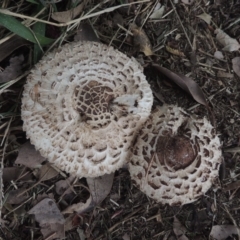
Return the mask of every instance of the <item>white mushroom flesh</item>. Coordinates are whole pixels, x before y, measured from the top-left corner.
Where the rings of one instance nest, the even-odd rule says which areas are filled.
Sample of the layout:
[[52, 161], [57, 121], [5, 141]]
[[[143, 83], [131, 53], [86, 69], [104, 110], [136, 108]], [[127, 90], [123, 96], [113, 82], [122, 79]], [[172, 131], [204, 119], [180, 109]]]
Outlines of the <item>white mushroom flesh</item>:
[[190, 203], [196, 200], [202, 195], [211, 187], [213, 182], [218, 178], [219, 167], [222, 159], [221, 144], [218, 136], [215, 132], [213, 127], [206, 118], [197, 118], [190, 115], [181, 108], [170, 105], [164, 105], [154, 110], [147, 121], [137, 135], [137, 139], [132, 150], [132, 154], [129, 165], [130, 175], [140, 189], [150, 197], [163, 204], [176, 205], [181, 205]]
[[131, 58], [116, 50], [100, 43], [90, 42], [75, 42], [63, 46], [53, 52], [47, 54], [34, 68], [28, 78], [24, 89], [22, 101], [22, 110], [23, 128], [31, 142], [42, 155], [59, 168], [71, 174], [81, 177], [94, 177], [113, 172], [122, 166], [126, 159], [136, 131], [140, 127], [150, 114], [153, 98], [150, 87], [146, 80], [141, 67], [135, 59]]

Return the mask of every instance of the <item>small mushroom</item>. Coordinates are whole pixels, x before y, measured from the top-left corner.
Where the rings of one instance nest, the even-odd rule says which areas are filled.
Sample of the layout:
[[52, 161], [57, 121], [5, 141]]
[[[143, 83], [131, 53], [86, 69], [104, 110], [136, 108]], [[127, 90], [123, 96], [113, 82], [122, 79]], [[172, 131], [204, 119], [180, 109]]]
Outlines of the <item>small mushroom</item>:
[[136, 131], [145, 121], [150, 114], [153, 98], [150, 87], [146, 80], [141, 67], [137, 61], [112, 48], [100, 43], [86, 41], [67, 44], [54, 51], [47, 54], [33, 69], [27, 79], [22, 98], [22, 110], [23, 128], [31, 142], [39, 152], [58, 168], [78, 177], [94, 177], [113, 172], [122, 166], [126, 159]]
[[178, 206], [195, 201], [211, 187], [214, 180], [218, 178], [218, 172], [222, 157], [220, 140], [213, 127], [206, 118], [201, 119], [188, 114], [182, 108], [171, 105], [164, 105], [161, 107], [157, 107], [150, 116], [138, 134], [136, 142], [132, 150], [131, 160], [129, 164], [129, 168], [132, 179], [136, 182], [137, 186], [148, 196], [160, 203]]

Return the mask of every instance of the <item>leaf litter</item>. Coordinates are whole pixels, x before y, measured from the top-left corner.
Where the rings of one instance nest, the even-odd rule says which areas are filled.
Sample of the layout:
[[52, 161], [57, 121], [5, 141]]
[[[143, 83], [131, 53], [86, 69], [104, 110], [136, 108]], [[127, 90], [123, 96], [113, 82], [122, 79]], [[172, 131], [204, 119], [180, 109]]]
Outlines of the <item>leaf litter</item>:
[[60, 181], [56, 182], [55, 187], [56, 193], [59, 195], [66, 194], [70, 194], [73, 190], [72, 186], [71, 186], [75, 178], [74, 176], [70, 176], [70, 177], [64, 180], [58, 180]]
[[130, 236], [126, 233], [122, 236], [122, 239], [125, 240], [131, 240]]
[[42, 166], [37, 174], [39, 181], [46, 181], [56, 177], [59, 173], [55, 168], [54, 169], [50, 163], [46, 163], [48, 164], [42, 165]]
[[25, 168], [23, 167], [5, 167], [3, 170], [3, 174], [2, 179], [3, 177], [3, 182], [5, 183], [18, 180], [28, 182], [26, 181], [32, 180], [32, 173]]
[[233, 239], [232, 238], [234, 234], [235, 235], [239, 236], [239, 233], [240, 229], [238, 227], [231, 225], [217, 225], [213, 226], [209, 237], [213, 239], [221, 240], [225, 240], [229, 238]]
[[[87, 205], [82, 208], [82, 212], [65, 215], [65, 230], [75, 228], [81, 229], [85, 238], [97, 240], [108, 236], [113, 239], [120, 240], [126, 232], [133, 239], [139, 239], [139, 236], [148, 240], [153, 239], [173, 239], [173, 225], [174, 215], [186, 225], [190, 239], [208, 239], [213, 222], [216, 226], [224, 223], [231, 224], [235, 220], [239, 224], [239, 192], [236, 185], [228, 185], [229, 179], [223, 179], [223, 186], [227, 186], [231, 189], [225, 192], [220, 188], [214, 192], [210, 191], [199, 201], [189, 206], [184, 206], [180, 209], [159, 205], [147, 198], [132, 185], [126, 170], [120, 170], [115, 176], [111, 196], [117, 195], [116, 201], [119, 206], [115, 205], [108, 197], [96, 207], [91, 198], [84, 178], [75, 182], [69, 181], [74, 191], [68, 194], [73, 198], [63, 198], [56, 193], [57, 183], [63, 186], [59, 193], [64, 194], [68, 178], [59, 174], [54, 178], [38, 183], [28, 193], [30, 198], [37, 197], [19, 208], [19, 212], [15, 211], [5, 217], [12, 224], [6, 226], [11, 230], [3, 229], [6, 239], [14, 239], [15, 235], [21, 239], [28, 239], [33, 234], [34, 239], [41, 238], [38, 229], [30, 219], [24, 215], [24, 208], [29, 209], [35, 205], [40, 198], [49, 198], [56, 199], [58, 209], [63, 212], [67, 207], [79, 202], [83, 204], [89, 201], [89, 210], [94, 208], [93, 212], [86, 211]], [[228, 6], [234, 6], [233, 2], [226, 2], [220, 6], [210, 3], [204, 6], [203, 2], [191, 1], [185, 1], [187, 4], [183, 4], [179, 1], [172, 1], [181, 19], [177, 18], [170, 4], [166, 4], [166, 12], [169, 13], [163, 22], [152, 19], [148, 21], [149, 14], [154, 2], [139, 4], [134, 9], [125, 7], [126, 12], [120, 11], [124, 8], [117, 9], [124, 21], [121, 25], [127, 30], [130, 22], [136, 22], [138, 26], [142, 26], [149, 41], [154, 48], [154, 54], [149, 57], [144, 54], [135, 53], [136, 57], [141, 60], [142, 65], [149, 65], [153, 58], [160, 66], [169, 66], [169, 71], [180, 72], [189, 72], [196, 83], [202, 88], [212, 105], [218, 121], [217, 129], [223, 143], [224, 149], [231, 149], [235, 152], [224, 151], [227, 178], [230, 170], [239, 167], [239, 153], [234, 150], [239, 148], [239, 97], [237, 93], [239, 86], [238, 75], [234, 73], [234, 78], [222, 77], [220, 81], [218, 76], [224, 76], [223, 72], [232, 74], [231, 70], [235, 71], [231, 61], [234, 57], [238, 56], [238, 52], [231, 53], [226, 51], [223, 58], [214, 57], [214, 52], [218, 51], [217, 41], [215, 37], [213, 28], [214, 22], [224, 30], [229, 29], [229, 35], [236, 36], [237, 41], [239, 34], [237, 25], [232, 25], [236, 19], [235, 15], [237, 10]], [[115, 13], [106, 13], [97, 16], [97, 11], [114, 6], [113, 2], [106, 1], [94, 9], [97, 17], [88, 20], [88, 24], [92, 27], [97, 34], [101, 42], [112, 45], [119, 50], [131, 55], [132, 41], [132, 37], [126, 37], [127, 33], [122, 29], [107, 27], [103, 24], [105, 19], [112, 19]], [[19, 169], [23, 170], [24, 168], [12, 167], [16, 156], [16, 147], [25, 138], [17, 132], [16, 137], [19, 142], [13, 144], [10, 140], [6, 153], [4, 163], [11, 167], [5, 173], [18, 176], [5, 176], [5, 188], [9, 192], [15, 188], [22, 189], [23, 180], [22, 173], [17, 173]], [[185, 99], [184, 94], [179, 94], [178, 90], [170, 84], [157, 89], [163, 100], [174, 104], [178, 104], [185, 108], [191, 108], [195, 114], [206, 115], [205, 108], [196, 103], [191, 99]], [[178, 40], [179, 44], [186, 54], [190, 48], [186, 40], [186, 34], [192, 42], [197, 35], [197, 43], [195, 53], [199, 62], [193, 67], [189, 63], [188, 55], [182, 56], [169, 53], [164, 46], [173, 39]], [[197, 230], [191, 227], [191, 216], [195, 214], [196, 209], [206, 209], [207, 214]], [[199, 21], [197, 16], [203, 12], [208, 12], [212, 17], [212, 25], [206, 25], [204, 21]], [[25, 184], [32, 185], [38, 180], [38, 176], [34, 178], [32, 174], [37, 169], [25, 167], [23, 174], [28, 174], [32, 177]], [[66, 233], [66, 239], [71, 240], [80, 238], [76, 229]], [[234, 218], [229, 218], [224, 211], [219, 211], [224, 203], [229, 209]], [[63, 42], [72, 40], [73, 32], [68, 31], [66, 38], [62, 38]], [[16, 117], [10, 127], [20, 126], [20, 117]], [[8, 94], [17, 93], [17, 87], [8, 87]], [[156, 81], [155, 75], [151, 77], [147, 74], [150, 83]], [[162, 216], [162, 223], [157, 221], [157, 216], [160, 212]], [[2, 99], [8, 101], [9, 96], [5, 94]], [[212, 212], [213, 201], [217, 209]], [[86, 5], [86, 12], [93, 9]], [[233, 19], [227, 19], [230, 11]], [[239, 178], [237, 174], [233, 182], [237, 182]], [[12, 104], [15, 97], [6, 103]], [[3, 208], [4, 214], [11, 211]], [[57, 230], [52, 232], [48, 236], [56, 234]], [[186, 236], [186, 232], [178, 237]], [[180, 22], [186, 33], [181, 29]], [[68, 25], [73, 27], [74, 33], [76, 29], [72, 25]], [[198, 64], [205, 64], [204, 68]], [[66, 227], [68, 221], [70, 227]], [[190, 2], [192, 5], [186, 5]]]
[[53, 239], [60, 238], [60, 239], [65, 237], [64, 226], [65, 220], [63, 216], [58, 208], [56, 204], [53, 200], [49, 198], [45, 198], [28, 211], [28, 214], [33, 214], [36, 220], [39, 224], [41, 228], [41, 232], [42, 232], [44, 238]]
[[16, 36], [14, 36], [0, 44], [0, 51], [1, 53], [0, 58], [0, 62], [2, 61], [17, 49], [23, 46], [28, 45], [29, 45], [29, 42], [26, 40], [20, 37], [15, 35]]
[[133, 34], [134, 40], [134, 46], [138, 51], [143, 52], [146, 56], [150, 56], [153, 55], [151, 43], [150, 43], [149, 39], [144, 30], [139, 27], [134, 23], [133, 22], [130, 26], [130, 30]]
[[[29, 196], [28, 192], [24, 191], [27, 189], [24, 187], [22, 188], [21, 188], [14, 190], [10, 190], [10, 191], [6, 193], [5, 199], [4, 201], [9, 204], [20, 204], [22, 203], [29, 198]], [[25, 194], [22, 194], [23, 193]]]
[[186, 227], [181, 224], [181, 223], [176, 216], [174, 216], [173, 229], [174, 232], [177, 238], [177, 240], [188, 240], [188, 239], [185, 234], [187, 231]]
[[38, 168], [39, 168], [43, 165], [42, 164], [46, 159], [42, 157], [38, 151], [36, 151], [35, 147], [28, 141], [19, 148], [19, 151], [18, 156], [15, 162], [15, 164], [20, 164], [25, 166], [31, 169]]
[[224, 59], [224, 57], [221, 51], [217, 51], [214, 53], [214, 57], [217, 59]]
[[150, 16], [150, 19], [161, 19], [165, 11], [165, 7], [163, 4], [162, 7], [160, 3], [158, 3], [155, 8], [153, 12]]
[[240, 77], [240, 57], [236, 57], [232, 59], [232, 66], [235, 73]]
[[196, 101], [205, 106], [208, 107], [208, 104], [204, 95], [201, 89], [198, 85], [197, 83], [196, 83], [191, 79], [187, 77], [180, 73], [174, 73], [174, 72], [155, 63], [153, 63], [152, 66], [160, 72], [167, 76], [170, 79], [180, 87], [191, 95]]
[[88, 178], [86, 179], [88, 184], [90, 196], [89, 197], [85, 203], [81, 202], [72, 205], [63, 211], [63, 213], [75, 213], [73, 212], [82, 213], [88, 211], [90, 211], [96, 206], [100, 204], [107, 196], [110, 192], [113, 183], [114, 173], [110, 174], [106, 174], [100, 177], [94, 178]]
[[92, 197], [93, 202], [97, 205], [101, 203], [106, 197], [109, 194], [112, 187], [114, 175], [114, 173], [110, 174], [106, 174], [102, 176], [95, 178], [87, 178], [88, 188], [89, 186], [90, 193]]
[[75, 204], [73, 204], [65, 209], [62, 213], [65, 214], [69, 214], [76, 213], [81, 214], [87, 212], [92, 211], [94, 207], [95, 206], [91, 196], [86, 200], [88, 201], [84, 202], [79, 202]]
[[240, 49], [240, 45], [238, 41], [236, 39], [232, 38], [222, 30], [220, 29], [216, 29], [215, 32], [217, 41], [223, 45], [225, 47], [221, 50], [230, 52], [234, 51], [238, 51]]
[[1, 72], [0, 73], [0, 83], [2, 83], [7, 82], [16, 78], [20, 75], [21, 75], [23, 71], [22, 72], [23, 67], [24, 57], [23, 55], [18, 55], [20, 56], [17, 56], [10, 58], [9, 62], [9, 66], [8, 66]]
[[235, 76], [231, 73], [230, 73], [222, 71], [219, 70], [217, 73], [217, 77], [222, 78], [232, 78]]
[[81, 3], [76, 7], [66, 11], [60, 12], [56, 12], [52, 13], [51, 17], [56, 21], [62, 23], [66, 23], [75, 18], [83, 11], [84, 5], [85, 4], [84, 1]]
[[184, 57], [185, 57], [184, 53], [177, 49], [174, 49], [168, 46], [166, 46], [166, 50], [170, 53], [177, 56]]
[[203, 13], [197, 16], [197, 17], [203, 20], [208, 24], [212, 23], [211, 22], [212, 17], [208, 14], [207, 13]]

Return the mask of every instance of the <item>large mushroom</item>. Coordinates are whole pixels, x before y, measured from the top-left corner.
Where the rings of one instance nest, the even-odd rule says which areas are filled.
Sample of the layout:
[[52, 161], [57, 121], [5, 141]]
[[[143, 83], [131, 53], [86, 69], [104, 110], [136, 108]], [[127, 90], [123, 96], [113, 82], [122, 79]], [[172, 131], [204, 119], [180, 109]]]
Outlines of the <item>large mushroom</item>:
[[27, 79], [22, 98], [22, 110], [23, 128], [31, 142], [41, 154], [60, 169], [79, 177], [95, 177], [112, 172], [121, 167], [126, 159], [136, 131], [143, 124], [150, 114], [153, 98], [150, 87], [146, 80], [141, 67], [137, 61], [112, 48], [100, 43], [86, 41], [67, 44], [54, 51], [47, 54], [33, 69]]
[[195, 201], [209, 189], [214, 181], [218, 176], [218, 172], [221, 161], [221, 146], [219, 138], [210, 122], [205, 118], [198, 118], [188, 114], [182, 108], [171, 105], [164, 105], [161, 107], [157, 107], [137, 135], [137, 139], [133, 147], [130, 159], [129, 168], [132, 179], [136, 182], [136, 184], [145, 194], [159, 202], [171, 205], [182, 205]]

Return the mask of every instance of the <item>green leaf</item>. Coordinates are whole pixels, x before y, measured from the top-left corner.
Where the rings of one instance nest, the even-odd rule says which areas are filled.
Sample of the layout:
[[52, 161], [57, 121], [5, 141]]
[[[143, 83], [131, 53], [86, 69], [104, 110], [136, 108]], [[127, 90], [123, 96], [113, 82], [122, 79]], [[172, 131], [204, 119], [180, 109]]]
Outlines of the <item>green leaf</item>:
[[[42, 50], [41, 46], [38, 45], [40, 44], [34, 44], [33, 59], [34, 64], [36, 64], [41, 58], [43, 54], [43, 50]], [[32, 28], [34, 32], [35, 33], [39, 34], [43, 36], [45, 36], [46, 24], [41, 22], [36, 22], [33, 26]], [[39, 4], [36, 8], [36, 13], [42, 11], [44, 7], [42, 4]]]
[[[27, 40], [37, 44], [39, 41], [40, 45], [47, 45], [52, 43], [53, 41], [54, 43], [54, 39], [51, 39], [37, 33], [33, 33], [29, 28], [24, 25], [19, 21], [13, 17], [11, 16], [0, 13], [0, 25], [2, 25], [9, 30], [14, 33], [26, 39]], [[37, 41], [36, 39], [37, 37]]]
[[[45, 31], [46, 25], [45, 23], [38, 22], [34, 24], [33, 29], [33, 30], [36, 35], [36, 33], [38, 34], [45, 35]], [[34, 44], [34, 53], [33, 55], [34, 63], [37, 63], [40, 58], [41, 58], [43, 54], [42, 50], [38, 44]]]
[[34, 0], [25, 0], [28, 2], [35, 4], [39, 4], [40, 3]]

